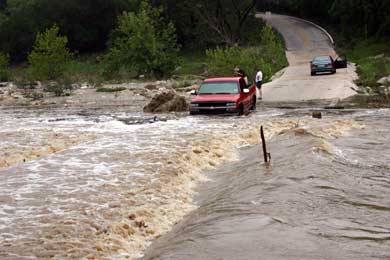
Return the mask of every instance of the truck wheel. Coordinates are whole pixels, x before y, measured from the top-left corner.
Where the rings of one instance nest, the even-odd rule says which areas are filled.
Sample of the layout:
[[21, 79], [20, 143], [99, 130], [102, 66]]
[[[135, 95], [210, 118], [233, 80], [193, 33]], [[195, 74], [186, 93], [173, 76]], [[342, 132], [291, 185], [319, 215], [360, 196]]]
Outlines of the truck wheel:
[[256, 105], [257, 99], [256, 101], [256, 96], [254, 96], [252, 100], [251, 110], [256, 110]]
[[241, 104], [240, 103], [239, 109], [237, 113], [238, 116], [242, 116], [244, 113], [244, 106]]

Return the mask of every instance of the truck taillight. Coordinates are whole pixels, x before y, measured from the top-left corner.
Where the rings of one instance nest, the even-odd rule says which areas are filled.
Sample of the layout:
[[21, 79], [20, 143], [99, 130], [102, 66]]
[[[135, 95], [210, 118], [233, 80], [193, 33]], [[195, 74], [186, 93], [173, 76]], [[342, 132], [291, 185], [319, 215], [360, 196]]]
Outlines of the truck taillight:
[[315, 68], [317, 66], [315, 64], [311, 63], [311, 68]]

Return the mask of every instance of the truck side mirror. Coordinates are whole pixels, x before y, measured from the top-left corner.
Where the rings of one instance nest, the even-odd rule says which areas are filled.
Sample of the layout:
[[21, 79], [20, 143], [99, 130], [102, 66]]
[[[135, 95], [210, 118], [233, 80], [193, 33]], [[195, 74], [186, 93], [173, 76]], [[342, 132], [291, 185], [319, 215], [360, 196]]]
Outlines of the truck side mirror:
[[198, 94], [196, 90], [191, 90], [190, 94], [193, 95], [197, 95]]
[[244, 94], [249, 94], [250, 92], [251, 91], [247, 88], [243, 89], [243, 91]]

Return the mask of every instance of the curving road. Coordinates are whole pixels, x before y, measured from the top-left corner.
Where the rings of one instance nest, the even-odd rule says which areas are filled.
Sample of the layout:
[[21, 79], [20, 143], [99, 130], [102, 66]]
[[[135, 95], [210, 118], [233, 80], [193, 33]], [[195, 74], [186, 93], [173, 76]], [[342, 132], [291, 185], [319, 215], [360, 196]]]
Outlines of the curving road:
[[326, 99], [337, 100], [344, 99], [357, 93], [352, 88], [355, 86], [353, 80], [357, 77], [354, 67], [351, 66], [347, 69], [339, 69], [335, 75], [322, 75], [311, 77], [310, 74], [309, 61], [314, 57], [320, 55], [328, 55], [337, 56], [332, 43], [331, 37], [323, 30], [317, 26], [309, 22], [296, 18], [282, 15], [258, 14], [257, 17], [262, 18], [270, 25], [280, 32], [284, 38], [286, 43], [286, 53], [290, 66], [286, 69], [281, 77], [263, 86], [263, 101], [297, 101], [320, 100]]

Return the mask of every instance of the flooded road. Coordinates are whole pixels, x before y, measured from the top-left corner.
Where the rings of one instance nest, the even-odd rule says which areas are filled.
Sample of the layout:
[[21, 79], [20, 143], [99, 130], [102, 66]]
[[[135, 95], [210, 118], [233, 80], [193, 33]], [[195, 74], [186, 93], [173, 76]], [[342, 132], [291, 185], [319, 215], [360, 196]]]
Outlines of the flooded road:
[[273, 157], [270, 167], [261, 163], [261, 154], [258, 146], [242, 149], [240, 162], [233, 162], [210, 173], [214, 181], [199, 188], [199, 209], [192, 213], [170, 233], [157, 241], [148, 251], [144, 259], [293, 259], [390, 259], [390, 205], [389, 201], [390, 189], [390, 144], [389, 140], [390, 110], [329, 112], [322, 121], [305, 120], [306, 111], [292, 111], [279, 118], [295, 118], [301, 116], [296, 128], [284, 131], [273, 138], [268, 145]]
[[[0, 111], [2, 119], [0, 133], [0, 259], [41, 259], [45, 258], [66, 259], [125, 259], [140, 256], [153, 239], [165, 233], [186, 214], [197, 208], [193, 200], [195, 186], [208, 178], [201, 171], [212, 169], [224, 162], [235, 160], [237, 156], [237, 148], [258, 142], [255, 125], [250, 123], [250, 119], [262, 120], [281, 113], [277, 111], [268, 111], [249, 118], [223, 118], [193, 117], [169, 115], [156, 117], [151, 115], [105, 110], [87, 111], [54, 109], [49, 111], [9, 110]], [[268, 124], [277, 132], [294, 126], [290, 119]]]
[[[56, 109], [49, 111], [1, 110], [0, 151], [0, 259], [134, 259], [140, 257], [153, 240], [158, 239], [147, 252], [145, 259], [260, 259], [305, 259], [385, 259], [389, 258], [390, 222], [389, 185], [390, 187], [388, 129], [390, 125], [390, 110], [325, 111], [323, 120], [312, 119], [309, 109], [293, 110], [265, 109], [244, 117], [191, 117], [184, 115], [171, 115], [159, 116], [104, 110], [89, 111]], [[272, 159], [271, 166], [262, 165], [259, 149], [259, 125], [264, 125]]]

